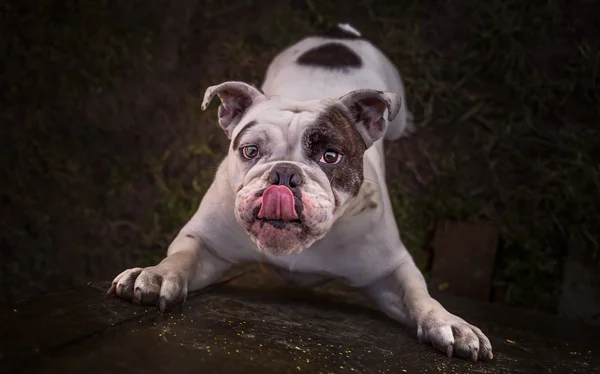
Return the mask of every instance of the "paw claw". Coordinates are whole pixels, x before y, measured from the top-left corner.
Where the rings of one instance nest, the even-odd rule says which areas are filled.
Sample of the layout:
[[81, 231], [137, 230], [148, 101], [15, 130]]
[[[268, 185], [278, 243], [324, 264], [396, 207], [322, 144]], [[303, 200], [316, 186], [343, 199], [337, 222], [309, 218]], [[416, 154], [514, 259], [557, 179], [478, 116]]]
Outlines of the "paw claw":
[[485, 336], [481, 330], [458, 317], [443, 310], [428, 314], [426, 319], [418, 325], [418, 336], [425, 342], [429, 343], [450, 358], [455, 356], [475, 362], [493, 358], [492, 349], [489, 339]]
[[159, 305], [159, 309], [160, 313], [164, 313], [166, 310], [166, 298], [163, 296], [160, 297]]
[[116, 291], [116, 287], [114, 283], [112, 283], [106, 294], [107, 295], [114, 294]]
[[107, 293], [114, 293], [119, 297], [137, 304], [152, 305], [157, 305], [162, 313], [171, 307], [174, 302], [185, 301], [187, 294], [187, 281], [184, 275], [174, 272], [168, 267], [154, 266], [156, 267], [138, 268], [134, 268], [126, 270], [116, 277]]

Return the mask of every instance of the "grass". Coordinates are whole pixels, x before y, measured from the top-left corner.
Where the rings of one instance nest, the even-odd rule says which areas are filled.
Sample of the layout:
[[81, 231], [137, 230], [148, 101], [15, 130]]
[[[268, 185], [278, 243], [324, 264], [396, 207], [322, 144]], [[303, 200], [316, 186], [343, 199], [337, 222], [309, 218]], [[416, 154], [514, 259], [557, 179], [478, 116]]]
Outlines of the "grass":
[[[418, 130], [413, 137], [388, 145], [388, 177], [392, 200], [403, 239], [425, 273], [432, 253], [428, 245], [436, 220], [493, 220], [500, 228], [501, 240], [494, 282], [509, 285], [508, 303], [555, 312], [561, 290], [562, 265], [569, 246], [578, 243], [598, 253], [600, 170], [598, 166], [600, 135], [596, 123], [600, 110], [600, 50], [585, 11], [558, 1], [410, 1], [364, 0], [343, 8], [330, 1], [295, 1], [290, 4], [257, 1], [209, 2], [169, 32], [180, 44], [178, 48], [165, 48], [164, 13], [178, 16], [177, 9], [149, 6], [109, 8], [105, 3], [77, 1], [67, 6], [61, 1], [46, 0], [34, 9], [23, 4], [13, 7], [3, 23], [3, 35], [18, 35], [14, 39], [2, 38], [2, 49], [11, 52], [6, 76], [1, 80], [10, 104], [1, 116], [11, 126], [3, 129], [2, 180], [11, 180], [0, 189], [6, 214], [2, 219], [5, 263], [0, 273], [8, 286], [3, 297], [67, 286], [91, 278], [104, 279], [132, 264], [149, 265], [160, 259], [175, 234], [193, 213], [209, 185], [227, 142], [214, 120], [215, 109], [202, 113], [199, 108], [205, 86], [236, 79], [260, 85], [267, 64], [280, 48], [324, 26], [348, 20], [385, 51], [401, 71], [405, 81], [408, 104], [416, 116]], [[164, 68], [164, 60], [176, 61], [174, 67]]]

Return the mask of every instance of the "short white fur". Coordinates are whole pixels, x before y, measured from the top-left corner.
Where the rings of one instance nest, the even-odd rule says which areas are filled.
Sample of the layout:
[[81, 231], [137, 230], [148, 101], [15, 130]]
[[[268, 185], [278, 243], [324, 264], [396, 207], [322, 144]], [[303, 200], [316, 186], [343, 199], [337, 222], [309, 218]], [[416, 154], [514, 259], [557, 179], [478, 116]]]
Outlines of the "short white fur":
[[[361, 57], [361, 68], [338, 70], [296, 64], [296, 59], [306, 51], [333, 41], [327, 37], [311, 36], [299, 41], [276, 56], [268, 68], [262, 89], [266, 98], [252, 105], [241, 121], [227, 130], [232, 140], [252, 118], [276, 126], [279, 130], [257, 127], [251, 131], [265, 131], [276, 140], [270, 148], [269, 152], [298, 166], [311, 182], [308, 188], [327, 205], [333, 202], [335, 192], [346, 204], [329, 218], [326, 233], [301, 252], [282, 256], [260, 251], [236, 218], [236, 190], [260, 183], [261, 178], [276, 162], [267, 162], [248, 171], [241, 166], [233, 148], [218, 168], [215, 179], [196, 212], [170, 245], [165, 259], [154, 267], [128, 269], [114, 279], [110, 292], [126, 299], [146, 303], [159, 303], [161, 310], [176, 302], [184, 300], [188, 292], [198, 290], [215, 282], [232, 264], [250, 261], [259, 261], [270, 265], [283, 277], [296, 284], [310, 286], [332, 279], [339, 279], [365, 293], [386, 314], [412, 329], [421, 341], [429, 343], [449, 356], [456, 355], [474, 360], [493, 358], [491, 342], [478, 328], [450, 313], [429, 295], [424, 278], [401, 241], [385, 181], [384, 145], [382, 138], [376, 141], [364, 154], [364, 183], [358, 195], [354, 198], [332, 190], [323, 174], [303, 160], [300, 149], [291, 146], [299, 141], [300, 132], [333, 100], [358, 89], [370, 89], [399, 94], [402, 100], [398, 114], [385, 127], [385, 140], [395, 140], [410, 131], [412, 117], [404, 100], [404, 89], [400, 74], [388, 58], [369, 41], [362, 39], [335, 39]], [[360, 32], [348, 24], [339, 24], [340, 29], [360, 36]], [[362, 209], [367, 199], [373, 203], [370, 209]]]

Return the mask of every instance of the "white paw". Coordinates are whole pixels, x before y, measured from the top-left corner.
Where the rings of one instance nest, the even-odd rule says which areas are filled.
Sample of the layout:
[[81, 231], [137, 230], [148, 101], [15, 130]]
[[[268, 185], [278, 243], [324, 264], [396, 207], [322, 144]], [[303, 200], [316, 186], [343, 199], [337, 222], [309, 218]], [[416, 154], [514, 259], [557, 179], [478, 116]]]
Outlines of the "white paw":
[[443, 352], [449, 357], [454, 355], [474, 361], [479, 359], [486, 360], [490, 360], [493, 358], [492, 347], [490, 341], [480, 329], [468, 323], [462, 319], [444, 310], [434, 310], [424, 316], [420, 321], [418, 325], [418, 336], [420, 341], [430, 343], [437, 349]]
[[134, 268], [126, 270], [120, 274], [114, 279], [110, 288], [106, 294], [115, 294], [119, 297], [139, 304], [154, 305], [158, 305], [161, 312], [163, 312], [171, 307], [175, 304], [182, 304], [185, 300], [187, 296], [187, 282], [184, 277], [174, 272], [164, 269], [159, 266], [144, 268]]

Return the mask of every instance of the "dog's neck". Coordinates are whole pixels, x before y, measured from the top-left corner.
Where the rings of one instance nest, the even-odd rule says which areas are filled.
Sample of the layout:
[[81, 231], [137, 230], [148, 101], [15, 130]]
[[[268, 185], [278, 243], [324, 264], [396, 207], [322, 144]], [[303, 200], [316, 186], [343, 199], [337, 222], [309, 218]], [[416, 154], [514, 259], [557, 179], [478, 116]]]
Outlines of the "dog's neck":
[[358, 194], [355, 196], [347, 200], [344, 205], [337, 210], [334, 215], [334, 219], [337, 220], [346, 217], [353, 217], [377, 207], [377, 198], [378, 190], [376, 182], [365, 179], [362, 184]]

